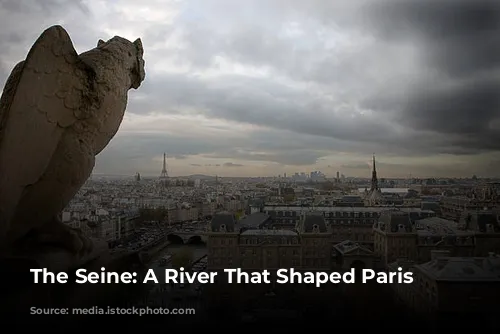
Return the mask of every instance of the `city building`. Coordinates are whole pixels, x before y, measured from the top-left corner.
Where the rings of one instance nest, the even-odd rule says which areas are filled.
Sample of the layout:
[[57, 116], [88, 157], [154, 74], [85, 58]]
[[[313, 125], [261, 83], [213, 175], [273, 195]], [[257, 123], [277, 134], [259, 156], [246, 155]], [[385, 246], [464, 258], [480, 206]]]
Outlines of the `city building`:
[[494, 210], [500, 207], [500, 183], [491, 182], [485, 184], [473, 187], [466, 195], [452, 196], [442, 196], [440, 203], [440, 207], [443, 217], [449, 219], [458, 221], [464, 214], [487, 210]]
[[334, 253], [333, 254], [336, 270], [348, 270], [352, 268], [360, 269], [365, 268], [380, 268], [379, 256], [375, 254], [372, 250], [359, 243], [350, 240], [346, 240], [333, 246]]
[[249, 228], [248, 224], [243, 227], [236, 219], [234, 215], [227, 213], [220, 213], [215, 215], [210, 223], [208, 235], [208, 268], [215, 271], [233, 267], [237, 267], [246, 270], [260, 270], [264, 268], [271, 270], [282, 268], [294, 268], [308, 270], [326, 270], [332, 268], [331, 233], [328, 229], [323, 215], [316, 213], [306, 213], [298, 223], [295, 230]]
[[[432, 250], [448, 250], [452, 256], [466, 257], [477, 256], [485, 256], [490, 252], [500, 251], [500, 229], [498, 229], [498, 216], [492, 212], [486, 212], [480, 215], [471, 215], [470, 225], [461, 225], [453, 221], [435, 217], [419, 219], [404, 211], [393, 210], [384, 212], [373, 228], [374, 234], [374, 253], [379, 255], [384, 266], [403, 258], [420, 264], [431, 260]], [[481, 229], [476, 226], [497, 226], [496, 229], [491, 227]]]
[[414, 281], [410, 284], [401, 284], [395, 283], [391, 285], [395, 293], [396, 298], [409, 308], [421, 314], [430, 314], [435, 317], [444, 314], [468, 313], [470, 315], [481, 313], [488, 314], [499, 310], [500, 288], [500, 256], [491, 253], [485, 257], [450, 257], [448, 251], [433, 251], [431, 260], [422, 264], [417, 264], [403, 259], [389, 264], [389, 270], [396, 271], [400, 268], [413, 273]]
[[[395, 209], [391, 208], [378, 206], [371, 207], [317, 206], [313, 207], [297, 206], [266, 205], [261, 209], [272, 218], [266, 227], [272, 229], [294, 229], [303, 215], [309, 212], [314, 212], [322, 214], [326, 222], [330, 227], [332, 235], [332, 242], [339, 243], [346, 240], [368, 244], [373, 244], [373, 226], [378, 220], [382, 212]], [[402, 208], [396, 210], [402, 210], [410, 214], [413, 220], [436, 216], [432, 210], [423, 210], [419, 208]]]

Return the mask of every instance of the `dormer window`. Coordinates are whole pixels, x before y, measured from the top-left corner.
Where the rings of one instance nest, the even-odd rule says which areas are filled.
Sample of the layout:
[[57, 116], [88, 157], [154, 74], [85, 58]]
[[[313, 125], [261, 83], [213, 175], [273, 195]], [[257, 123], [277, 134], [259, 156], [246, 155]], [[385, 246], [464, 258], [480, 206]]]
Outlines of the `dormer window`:
[[313, 233], [318, 233], [319, 231], [319, 226], [316, 224], [314, 224], [313, 227]]

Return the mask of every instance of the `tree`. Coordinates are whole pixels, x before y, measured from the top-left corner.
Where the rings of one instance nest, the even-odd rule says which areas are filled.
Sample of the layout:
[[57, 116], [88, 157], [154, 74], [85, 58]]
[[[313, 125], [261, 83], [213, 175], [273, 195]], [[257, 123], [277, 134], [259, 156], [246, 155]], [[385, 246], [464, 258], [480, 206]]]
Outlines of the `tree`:
[[171, 263], [173, 268], [178, 270], [181, 267], [186, 268], [190, 266], [193, 260], [194, 255], [191, 249], [187, 247], [183, 247], [176, 253], [172, 256]]
[[239, 210], [238, 213], [237, 211], [235, 215], [236, 219], [236, 220], [240, 220], [241, 218], [244, 214], [243, 210]]

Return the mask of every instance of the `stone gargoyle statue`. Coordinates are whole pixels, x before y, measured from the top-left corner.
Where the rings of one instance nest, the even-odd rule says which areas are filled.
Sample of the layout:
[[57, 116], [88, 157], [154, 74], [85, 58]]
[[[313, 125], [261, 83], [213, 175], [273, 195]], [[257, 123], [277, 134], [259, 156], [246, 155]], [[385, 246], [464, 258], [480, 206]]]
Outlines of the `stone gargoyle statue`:
[[114, 37], [106, 42], [99, 40], [96, 48], [78, 55], [67, 32], [60, 26], [53, 26], [44, 31], [32, 47], [25, 60], [15, 66], [6, 83], [0, 101], [0, 257], [16, 257], [39, 253], [48, 249], [54, 252], [71, 254], [73, 259], [82, 259], [95, 250], [97, 244], [82, 234], [80, 230], [72, 228], [60, 221], [60, 214], [91, 174], [95, 163], [95, 158], [107, 145], [119, 129], [126, 108], [128, 89], [138, 89], [145, 77], [142, 43], [140, 39], [132, 42], [120, 37]]

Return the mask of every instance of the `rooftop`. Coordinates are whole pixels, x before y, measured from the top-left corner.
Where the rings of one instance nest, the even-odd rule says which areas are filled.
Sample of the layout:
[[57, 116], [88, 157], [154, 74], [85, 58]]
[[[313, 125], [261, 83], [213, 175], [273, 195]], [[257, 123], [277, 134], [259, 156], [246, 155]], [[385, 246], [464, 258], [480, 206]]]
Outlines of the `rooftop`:
[[438, 281], [465, 281], [472, 282], [476, 281], [487, 282], [500, 282], [500, 278], [492, 272], [483, 267], [484, 258], [452, 257], [442, 257], [424, 264], [415, 266], [430, 276]]
[[249, 215], [244, 218], [240, 220], [239, 224], [245, 227], [258, 228], [270, 218], [271, 217], [267, 214], [262, 212], [258, 212]]
[[434, 211], [430, 210], [423, 210], [420, 208], [394, 208], [393, 206], [359, 207], [323, 206], [294, 206], [272, 205], [265, 205], [263, 210], [274, 211], [294, 211], [301, 212], [305, 211], [338, 212], [377, 212], [379, 213], [387, 211], [398, 211], [416, 213], [425, 213], [434, 214]]
[[303, 216], [303, 217], [296, 226], [298, 231], [302, 233], [325, 233], [328, 231], [325, 219], [321, 212], [309, 212]]
[[268, 230], [265, 229], [261, 230], [247, 230], [241, 233], [242, 236], [297, 236], [297, 232], [289, 230]]
[[338, 250], [340, 253], [345, 254], [357, 249], [359, 249], [367, 253], [371, 253], [373, 252], [368, 249], [364, 247], [363, 247], [358, 243], [354, 242], [350, 240], [346, 240], [342, 242], [335, 245], [334, 244], [334, 248]]
[[417, 234], [422, 236], [441, 235], [463, 235], [465, 236], [474, 234], [472, 231], [464, 230], [460, 230], [457, 224], [453, 221], [437, 217], [429, 217], [431, 218], [420, 219], [415, 222], [415, 226], [417, 230]]

